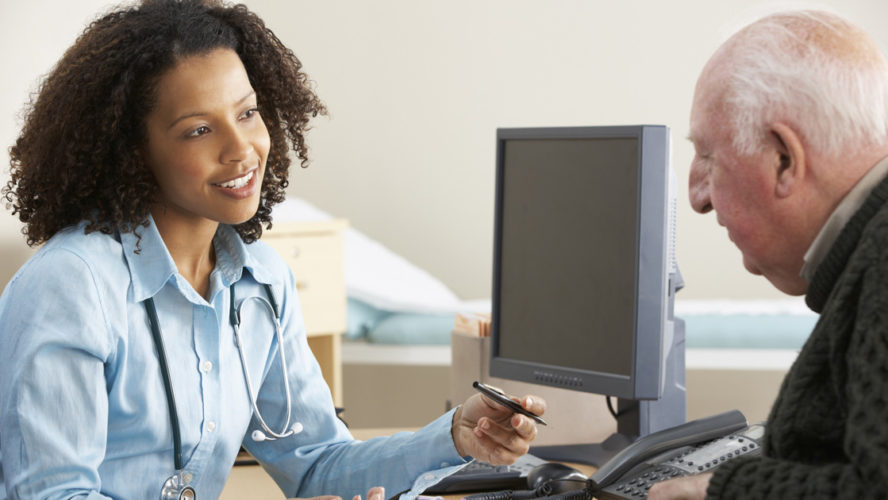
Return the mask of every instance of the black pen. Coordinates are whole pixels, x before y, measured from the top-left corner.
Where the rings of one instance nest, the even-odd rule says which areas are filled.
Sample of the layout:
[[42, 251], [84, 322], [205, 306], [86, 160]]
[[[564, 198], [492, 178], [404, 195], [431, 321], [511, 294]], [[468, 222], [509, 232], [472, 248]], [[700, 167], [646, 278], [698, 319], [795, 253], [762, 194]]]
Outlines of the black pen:
[[543, 426], [548, 424], [539, 416], [527, 410], [506, 395], [500, 391], [477, 381], [473, 382], [473, 387], [484, 395], [497, 403], [532, 419]]

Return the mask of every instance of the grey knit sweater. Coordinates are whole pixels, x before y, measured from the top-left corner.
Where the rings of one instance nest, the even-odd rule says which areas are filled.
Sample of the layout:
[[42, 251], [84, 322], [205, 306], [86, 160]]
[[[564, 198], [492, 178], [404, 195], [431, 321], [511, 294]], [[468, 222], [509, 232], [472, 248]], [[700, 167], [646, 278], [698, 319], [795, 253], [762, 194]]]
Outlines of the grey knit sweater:
[[887, 178], [877, 186], [845, 227], [812, 278], [806, 298], [807, 306], [822, 315], [785, 379], [769, 416], [761, 457], [738, 459], [718, 468], [710, 483], [707, 498], [724, 499], [847, 499], [888, 498], [888, 182]]

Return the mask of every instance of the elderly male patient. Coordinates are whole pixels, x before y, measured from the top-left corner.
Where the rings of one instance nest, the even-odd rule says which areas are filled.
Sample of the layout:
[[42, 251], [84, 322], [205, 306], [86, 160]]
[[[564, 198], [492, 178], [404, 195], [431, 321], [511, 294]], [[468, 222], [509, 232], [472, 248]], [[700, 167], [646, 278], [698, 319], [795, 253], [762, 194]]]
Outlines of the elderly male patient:
[[768, 279], [776, 288], [790, 295], [804, 295], [808, 307], [822, 315], [783, 383], [768, 420], [762, 456], [732, 460], [711, 473], [665, 482], [651, 489], [649, 498], [861, 499], [888, 498], [888, 159], [888, 64], [874, 42], [863, 30], [836, 16], [818, 11], [771, 15], [741, 30], [720, 47], [703, 69], [695, 90], [690, 121], [691, 137], [696, 153], [691, 167], [689, 189], [692, 207], [699, 213], [713, 212], [742, 254], [745, 269]]

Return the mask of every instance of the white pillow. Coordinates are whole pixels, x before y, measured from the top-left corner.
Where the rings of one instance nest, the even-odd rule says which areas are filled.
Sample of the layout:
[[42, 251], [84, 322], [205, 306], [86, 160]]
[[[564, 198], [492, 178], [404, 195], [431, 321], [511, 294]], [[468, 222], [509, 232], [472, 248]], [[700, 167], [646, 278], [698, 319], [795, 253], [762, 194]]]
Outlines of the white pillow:
[[[344, 232], [346, 289], [348, 295], [379, 309], [409, 312], [452, 312], [462, 309], [459, 299], [447, 286], [427, 272], [350, 226]], [[290, 197], [273, 209], [274, 222], [309, 221], [329, 220], [334, 217], [306, 201], [295, 197]]]

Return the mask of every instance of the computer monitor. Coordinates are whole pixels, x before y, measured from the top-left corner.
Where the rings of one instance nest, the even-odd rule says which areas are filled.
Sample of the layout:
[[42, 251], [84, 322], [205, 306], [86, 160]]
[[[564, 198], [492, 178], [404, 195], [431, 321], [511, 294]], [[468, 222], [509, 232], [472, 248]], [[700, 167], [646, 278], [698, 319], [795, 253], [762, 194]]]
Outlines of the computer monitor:
[[490, 372], [492, 376], [573, 390], [617, 398], [617, 433], [602, 443], [531, 448], [539, 457], [599, 465], [641, 435], [684, 423], [686, 416], [684, 382], [684, 324], [673, 316], [673, 298], [682, 283], [674, 258], [675, 180], [669, 165], [670, 141], [668, 127], [656, 125], [631, 126], [528, 128], [497, 129], [495, 230]]

